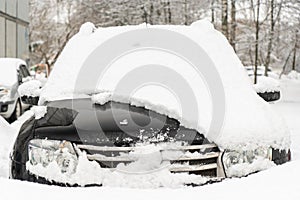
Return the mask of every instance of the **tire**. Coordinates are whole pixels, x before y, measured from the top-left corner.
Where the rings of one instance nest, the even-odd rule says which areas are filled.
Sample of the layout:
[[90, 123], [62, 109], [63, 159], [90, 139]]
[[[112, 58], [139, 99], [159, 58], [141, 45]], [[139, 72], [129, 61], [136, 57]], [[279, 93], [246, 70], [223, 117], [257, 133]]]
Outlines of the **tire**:
[[22, 106], [20, 100], [17, 100], [16, 105], [14, 111], [11, 116], [8, 120], [9, 123], [11, 123], [17, 120], [22, 114]]

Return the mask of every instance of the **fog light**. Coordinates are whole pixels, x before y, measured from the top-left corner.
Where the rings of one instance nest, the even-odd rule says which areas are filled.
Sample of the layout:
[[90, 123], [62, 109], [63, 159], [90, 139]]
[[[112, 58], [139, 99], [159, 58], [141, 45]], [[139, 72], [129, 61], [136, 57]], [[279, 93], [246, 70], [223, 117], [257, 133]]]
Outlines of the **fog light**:
[[1, 112], [7, 112], [8, 110], [8, 105], [2, 105], [1, 108]]

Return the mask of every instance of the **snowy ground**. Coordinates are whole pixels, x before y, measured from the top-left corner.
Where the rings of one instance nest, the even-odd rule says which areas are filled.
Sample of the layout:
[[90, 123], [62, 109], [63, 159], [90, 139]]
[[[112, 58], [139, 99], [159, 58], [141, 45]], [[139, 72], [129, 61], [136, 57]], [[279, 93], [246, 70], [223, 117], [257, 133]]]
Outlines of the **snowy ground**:
[[[229, 179], [222, 182], [195, 188], [190, 187], [186, 188], [174, 189], [161, 188], [152, 190], [148, 189], [143, 190], [139, 189], [114, 188], [106, 187], [80, 188], [64, 188], [53, 186], [49, 186], [7, 179], [8, 161], [7, 156], [12, 144], [11, 143], [15, 137], [14, 133], [8, 133], [11, 135], [3, 135], [6, 133], [1, 133], [0, 138], [1, 143], [0, 148], [0, 199], [20, 199], [27, 195], [31, 199], [54, 199], [69, 198], [73, 199], [94, 198], [127, 199], [182, 199], [197, 198], [206, 199], [248, 199], [300, 199], [300, 186], [299, 182], [300, 178], [300, 106], [300, 81], [284, 80], [281, 83], [283, 97], [281, 101], [272, 105], [274, 109], [282, 114], [286, 121], [292, 133], [292, 157], [293, 161], [244, 178]], [[14, 123], [14, 129], [18, 129], [20, 125], [20, 121]]]
[[300, 80], [283, 80], [281, 81], [282, 93], [282, 98], [280, 102], [273, 105], [272, 105], [275, 109], [277, 112], [281, 113], [283, 117], [284, 117], [289, 128], [291, 132], [292, 142], [292, 159], [295, 160], [300, 160], [300, 105]]

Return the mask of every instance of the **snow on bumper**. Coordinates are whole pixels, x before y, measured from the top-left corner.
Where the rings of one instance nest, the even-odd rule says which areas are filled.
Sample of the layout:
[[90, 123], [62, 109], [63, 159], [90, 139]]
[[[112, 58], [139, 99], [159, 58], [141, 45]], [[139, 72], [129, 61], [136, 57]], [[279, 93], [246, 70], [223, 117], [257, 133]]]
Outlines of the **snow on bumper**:
[[[67, 185], [77, 185], [82, 186], [95, 185], [125, 187], [140, 188], [177, 187], [182, 187], [186, 185], [200, 185], [220, 181], [227, 175], [227, 177], [240, 177], [275, 166], [269, 153], [261, 149], [254, 153], [247, 151], [243, 152], [225, 151], [222, 154], [214, 144], [193, 145], [185, 146], [179, 143], [143, 144], [133, 147], [112, 147], [88, 145], [75, 145], [73, 150], [71, 143], [65, 141], [61, 142], [57, 141], [53, 141], [59, 148], [59, 150], [50, 151], [46, 148], [37, 150], [36, 146], [29, 145], [29, 160], [26, 164], [26, 169], [33, 175], [44, 178], [49, 182], [60, 183]], [[52, 141], [42, 140], [43, 146], [53, 147]]]
[[[75, 155], [68, 142], [57, 143], [59, 141], [54, 141], [60, 148], [64, 145], [62, 149], [53, 151], [45, 150], [48, 148], [39, 149], [36, 141], [33, 145], [29, 144], [29, 160], [26, 164], [26, 168], [30, 174], [45, 178], [48, 182], [62, 183], [68, 185], [76, 185], [83, 186], [92, 185], [136, 187], [143, 188], [174, 187], [181, 187], [185, 185], [202, 185], [211, 182], [220, 180], [217, 176], [217, 163], [220, 153], [214, 144], [209, 144], [185, 146], [179, 143], [146, 144], [133, 147], [109, 147], [86, 145], [82, 145], [74, 146], [78, 157], [74, 158]], [[53, 148], [56, 144], [49, 144], [51, 141], [44, 140], [42, 146], [47, 146]], [[205, 176], [201, 173], [210, 173], [212, 176]], [[211, 152], [204, 152], [209, 150]], [[92, 154], [89, 152], [96, 152]]]

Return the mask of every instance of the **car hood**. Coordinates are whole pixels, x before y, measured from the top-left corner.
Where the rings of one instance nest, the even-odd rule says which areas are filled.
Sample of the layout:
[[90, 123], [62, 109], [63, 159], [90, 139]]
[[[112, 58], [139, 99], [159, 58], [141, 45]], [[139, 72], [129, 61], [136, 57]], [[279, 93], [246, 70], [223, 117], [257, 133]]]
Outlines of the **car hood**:
[[208, 143], [204, 136], [195, 130], [188, 129], [180, 125], [178, 121], [150, 110], [140, 107], [133, 106], [125, 103], [109, 102], [103, 105], [95, 105], [90, 98], [85, 99], [65, 100], [51, 102], [47, 106], [47, 112], [44, 117], [36, 121], [34, 133], [36, 138], [62, 140], [68, 140], [77, 143], [84, 143], [113, 146], [127, 146], [137, 142], [164, 142], [178, 140], [190, 143], [195, 143], [199, 144]]

